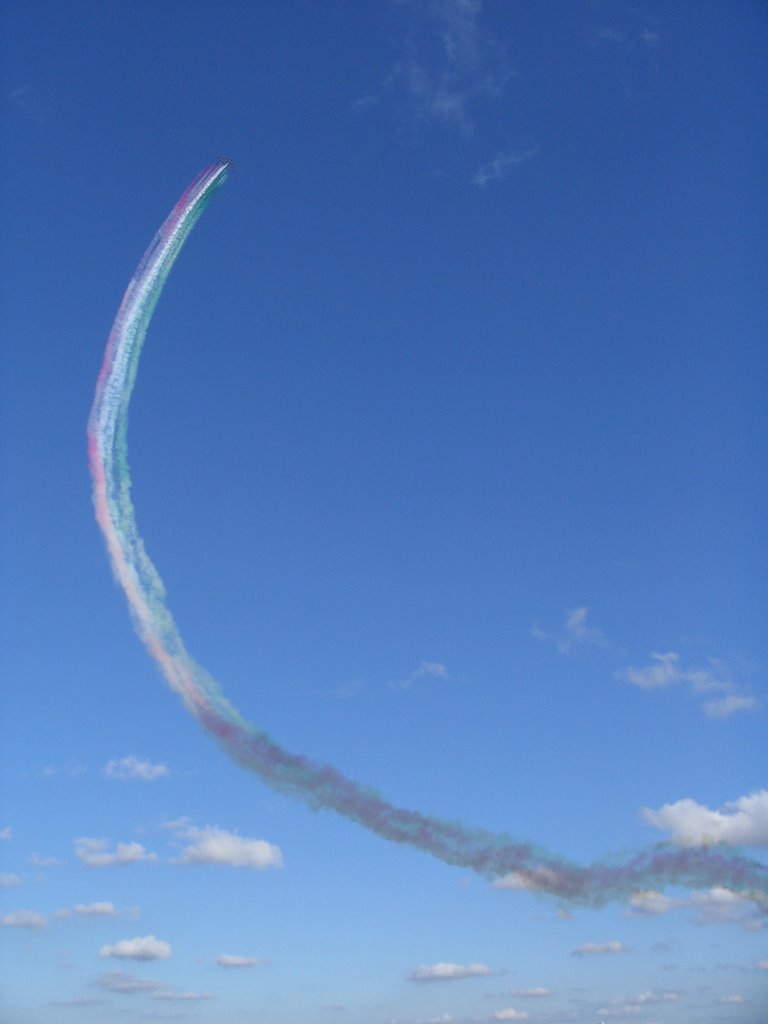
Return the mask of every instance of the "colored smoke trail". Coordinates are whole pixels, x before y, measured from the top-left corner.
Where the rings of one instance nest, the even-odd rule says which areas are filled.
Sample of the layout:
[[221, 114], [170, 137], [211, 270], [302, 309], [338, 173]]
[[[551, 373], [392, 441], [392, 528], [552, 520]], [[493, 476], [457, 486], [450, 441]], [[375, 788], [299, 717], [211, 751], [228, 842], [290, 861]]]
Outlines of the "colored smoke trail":
[[247, 723], [222, 693], [216, 681], [189, 656], [165, 600], [165, 589], [136, 528], [127, 455], [128, 409], [144, 338], [154, 309], [177, 254], [214, 193], [227, 178], [231, 164], [219, 159], [198, 175], [183, 194], [144, 255], [126, 291], [109, 338], [87, 430], [96, 519], [104, 535], [116, 578], [123, 588], [140, 637], [185, 706], [231, 758], [277, 790], [298, 798], [313, 807], [331, 809], [387, 839], [419, 848], [451, 864], [466, 866], [491, 879], [515, 872], [525, 886], [576, 903], [598, 906], [653, 886], [675, 885], [696, 888], [723, 886], [754, 900], [768, 910], [768, 867], [720, 847], [679, 848], [662, 842], [619, 862], [579, 866], [527, 843], [393, 806], [373, 790], [352, 781], [333, 768], [283, 750], [268, 735]]

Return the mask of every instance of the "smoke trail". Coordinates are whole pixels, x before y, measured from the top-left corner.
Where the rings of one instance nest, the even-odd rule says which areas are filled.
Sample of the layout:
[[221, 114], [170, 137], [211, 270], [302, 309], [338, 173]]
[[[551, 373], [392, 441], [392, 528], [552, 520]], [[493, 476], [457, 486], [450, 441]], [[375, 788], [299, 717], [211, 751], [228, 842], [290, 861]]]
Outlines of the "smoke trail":
[[343, 776], [336, 769], [285, 751], [263, 732], [246, 722], [223, 694], [215, 680], [189, 656], [165, 600], [164, 585], [138, 534], [130, 493], [131, 485], [127, 454], [128, 409], [144, 338], [154, 309], [177, 254], [214, 193], [227, 178], [231, 164], [219, 159], [199, 174], [183, 194], [144, 255], [125, 293], [109, 338], [88, 426], [88, 444], [96, 519], [104, 535], [115, 576], [125, 592], [138, 634], [187, 709], [230, 757], [277, 790], [300, 799], [312, 807], [331, 809], [389, 840], [420, 848], [448, 863], [471, 868], [489, 879], [515, 872], [524, 885], [574, 903], [599, 906], [652, 886], [675, 885], [697, 888], [723, 886], [752, 899], [768, 910], [768, 867], [722, 848], [678, 848], [661, 842], [620, 862], [579, 866], [527, 843], [393, 806], [374, 791]]

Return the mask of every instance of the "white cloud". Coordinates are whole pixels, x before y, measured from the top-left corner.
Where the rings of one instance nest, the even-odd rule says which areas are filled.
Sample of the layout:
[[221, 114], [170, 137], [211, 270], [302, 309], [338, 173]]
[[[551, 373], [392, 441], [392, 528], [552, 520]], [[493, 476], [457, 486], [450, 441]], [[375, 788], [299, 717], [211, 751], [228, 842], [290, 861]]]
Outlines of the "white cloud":
[[489, 162], [481, 166], [472, 180], [477, 187], [483, 188], [490, 182], [503, 180], [512, 168], [527, 161], [535, 155], [535, 150], [530, 149], [498, 155]]
[[440, 1015], [425, 1019], [421, 1024], [453, 1024], [453, 1019], [452, 1015], [448, 1013], [445, 1013]]
[[10, 826], [8, 826], [0, 830], [0, 841], [9, 841], [12, 836], [12, 830]]
[[453, 126], [468, 134], [472, 131], [470, 108], [477, 101], [501, 96], [510, 74], [503, 47], [480, 27], [479, 20], [482, 10], [482, 0], [417, 0], [407, 7], [412, 19], [402, 57], [396, 64], [386, 85], [401, 83], [409, 96], [417, 120], [426, 123]]
[[572, 955], [576, 956], [595, 955], [599, 955], [622, 952], [627, 949], [622, 942], [616, 940], [612, 940], [605, 943], [587, 943], [580, 946], [573, 950]]
[[664, 914], [685, 904], [684, 900], [670, 898], [655, 890], [643, 890], [633, 893], [629, 900], [630, 912], [636, 915], [643, 915], [652, 916]]
[[145, 781], [153, 781], [159, 778], [166, 777], [169, 773], [168, 769], [163, 763], [153, 764], [147, 761], [142, 761], [134, 756], [128, 756], [118, 760], [114, 759], [109, 761], [106, 765], [104, 771], [108, 777], [124, 781], [134, 779]]
[[531, 635], [537, 640], [553, 643], [558, 651], [562, 654], [572, 654], [576, 649], [591, 646], [604, 647], [608, 646], [607, 641], [600, 629], [587, 625], [588, 607], [580, 607], [566, 611], [565, 623], [559, 631], [553, 632], [542, 630], [535, 624], [531, 629]]
[[148, 853], [142, 845], [136, 842], [122, 843], [117, 843], [113, 851], [108, 851], [108, 843], [106, 839], [82, 837], [75, 840], [75, 851], [77, 858], [90, 867], [101, 867], [134, 863], [142, 861], [154, 861], [158, 859], [156, 853]]
[[730, 994], [719, 997], [718, 1003], [722, 1005], [738, 1005], [746, 1003], [746, 1000], [744, 996], [740, 994]]
[[723, 842], [741, 845], [768, 845], [768, 789], [763, 789], [723, 805], [722, 810], [713, 810], [691, 799], [683, 799], [663, 806], [657, 810], [643, 808], [642, 813], [645, 820], [654, 827], [670, 832], [672, 841], [682, 846], [693, 846]]
[[113, 904], [107, 901], [95, 902], [88, 904], [76, 904], [73, 909], [75, 914], [79, 916], [102, 917], [109, 917], [116, 916], [117, 912]]
[[494, 888], [507, 890], [524, 891], [535, 891], [549, 888], [555, 885], [559, 879], [557, 873], [551, 869], [544, 867], [539, 867], [526, 871], [513, 871], [494, 880], [492, 884]]
[[764, 914], [754, 904], [752, 899], [723, 887], [714, 887], [707, 890], [693, 893], [690, 899], [690, 904], [696, 911], [696, 923], [704, 924], [736, 923], [751, 931], [761, 930], [765, 922]]
[[440, 679], [449, 679], [449, 674], [445, 665], [441, 663], [422, 660], [418, 666], [404, 679], [390, 685], [397, 689], [408, 689], [421, 679], [427, 678]]
[[59, 859], [55, 857], [44, 857], [33, 852], [29, 858], [29, 863], [38, 867], [49, 867], [61, 863]]
[[492, 969], [484, 964], [478, 963], [463, 965], [452, 963], [439, 962], [433, 965], [422, 965], [409, 972], [405, 979], [416, 982], [442, 981], [457, 980], [481, 976], [489, 976], [495, 973]]
[[142, 979], [121, 971], [115, 971], [100, 975], [95, 984], [106, 991], [124, 994], [148, 993], [160, 990], [165, 987], [162, 983], [147, 979]]
[[551, 989], [539, 986], [540, 987], [523, 988], [510, 991], [510, 995], [517, 998], [528, 998], [547, 997], [553, 994]]
[[261, 961], [255, 957], [239, 955], [221, 954], [216, 959], [216, 964], [222, 967], [229, 968], [250, 968], [259, 965]]
[[736, 692], [736, 687], [726, 667], [718, 660], [710, 659], [707, 667], [683, 667], [678, 653], [670, 651], [663, 653], [653, 653], [648, 664], [639, 668], [630, 666], [615, 673], [616, 677], [646, 690], [661, 689], [683, 683], [696, 695], [718, 692], [726, 695], [705, 701], [702, 706], [704, 713], [712, 719], [722, 719], [740, 711], [756, 710], [759, 702], [751, 695]]
[[763, 959], [755, 962], [755, 966], [757, 969], [764, 970], [768, 971], [768, 959]]
[[519, 1011], [511, 1007], [499, 1010], [494, 1013], [494, 1019], [498, 1021], [520, 1021], [528, 1019], [529, 1015], [526, 1011]]
[[170, 989], [161, 989], [152, 993], [150, 998], [154, 1000], [167, 1001], [182, 1001], [186, 1002], [207, 1000], [212, 998], [211, 993], [200, 993], [193, 991], [178, 991]]
[[672, 990], [665, 990], [661, 991], [646, 991], [629, 998], [627, 1002], [633, 1005], [638, 1005], [642, 1006], [667, 1002], [677, 1002], [680, 997], [680, 993]]
[[705, 714], [711, 718], [724, 718], [740, 711], [748, 711], [755, 710], [758, 705], [757, 699], [752, 696], [731, 694], [724, 697], [707, 701], [703, 705]]
[[10, 913], [3, 917], [2, 922], [3, 926], [36, 929], [40, 929], [46, 926], [46, 920], [44, 916], [34, 911], [28, 910], [18, 910]]
[[20, 884], [20, 880], [19, 876], [13, 873], [0, 873], [0, 888], [7, 888], [19, 885]]
[[149, 961], [169, 958], [173, 950], [168, 942], [156, 939], [154, 935], [121, 940], [116, 943], [102, 946], [99, 952], [99, 956], [143, 961]]
[[280, 848], [262, 839], [246, 838], [213, 826], [199, 828], [184, 822], [172, 824], [183, 839], [188, 840], [189, 844], [182, 849], [179, 859], [180, 863], [193, 864], [217, 864], [238, 867], [246, 867], [261, 870], [273, 867], [277, 868], [282, 867], [282, 854]]

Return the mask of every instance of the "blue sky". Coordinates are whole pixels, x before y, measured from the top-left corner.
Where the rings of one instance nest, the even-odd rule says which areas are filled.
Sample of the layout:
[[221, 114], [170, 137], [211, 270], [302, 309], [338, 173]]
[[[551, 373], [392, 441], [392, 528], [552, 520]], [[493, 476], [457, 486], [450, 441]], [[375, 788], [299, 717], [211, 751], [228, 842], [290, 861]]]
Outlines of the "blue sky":
[[768, 17], [764, 4], [390, 0], [264, 3], [8, 2], [4, 11], [2, 223], [2, 783], [0, 825], [3, 1018], [21, 1024], [138, 1021], [410, 1024], [503, 1021], [763, 1024], [768, 1003], [766, 917], [723, 885], [696, 890], [660, 885], [598, 910], [564, 905], [514, 876], [491, 882], [280, 796], [232, 763], [186, 714], [135, 638], [92, 515], [84, 430], [107, 335], [123, 291], [145, 247], [191, 178], [219, 154], [236, 164], [179, 258], [152, 322], [131, 411], [129, 446], [138, 522], [187, 645], [244, 715], [289, 749], [332, 764], [402, 806], [528, 840], [579, 863], [619, 858], [664, 839], [691, 848], [714, 839], [765, 862], [768, 833], [765, 744], [766, 684], [765, 266], [768, 85]]

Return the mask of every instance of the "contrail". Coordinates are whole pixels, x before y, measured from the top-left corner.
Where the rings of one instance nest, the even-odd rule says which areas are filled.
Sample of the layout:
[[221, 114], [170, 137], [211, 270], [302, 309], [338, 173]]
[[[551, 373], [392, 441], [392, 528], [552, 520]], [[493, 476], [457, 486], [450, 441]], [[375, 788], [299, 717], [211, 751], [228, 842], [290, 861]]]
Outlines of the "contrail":
[[143, 342], [157, 301], [181, 247], [213, 195], [230, 173], [231, 163], [221, 158], [202, 171], [185, 191], [151, 243], [131, 279], [110, 334], [88, 425], [88, 446], [96, 518], [105, 539], [115, 576], [125, 593], [140, 638], [187, 709], [235, 762], [255, 773], [275, 789], [304, 801], [315, 809], [331, 809], [391, 841], [409, 844], [454, 865], [470, 868], [492, 880], [515, 872], [523, 885], [575, 904], [600, 906], [653, 886], [673, 885], [694, 888], [724, 886], [752, 900], [768, 911], [768, 867], [721, 846], [686, 848], [661, 843], [617, 861], [580, 866], [531, 844], [394, 806], [374, 790], [348, 779], [333, 767], [284, 750], [266, 734], [248, 723], [225, 697], [215, 679], [189, 656], [165, 599], [165, 587], [144, 546], [136, 525], [127, 455], [128, 410]]

